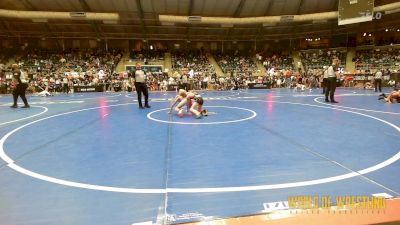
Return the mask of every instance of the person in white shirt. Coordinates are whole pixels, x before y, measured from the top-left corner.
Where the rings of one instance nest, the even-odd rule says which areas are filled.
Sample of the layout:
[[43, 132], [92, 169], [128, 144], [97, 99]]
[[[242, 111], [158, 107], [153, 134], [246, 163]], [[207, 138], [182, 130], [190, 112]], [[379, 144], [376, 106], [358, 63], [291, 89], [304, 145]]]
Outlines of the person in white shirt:
[[332, 65], [328, 67], [327, 72], [328, 77], [327, 80], [327, 89], [325, 93], [325, 102], [329, 102], [328, 95], [331, 103], [339, 103], [334, 99], [334, 95], [336, 88], [336, 81], [337, 77], [336, 73], [338, 64], [339, 64], [339, 60], [335, 58], [335, 59], [332, 60]]
[[[135, 82], [134, 82], [137, 94], [139, 106], [140, 109], [149, 108], [151, 108], [149, 104], [148, 103], [148, 91], [146, 83], [146, 79], [144, 71], [143, 71], [141, 66], [138, 62], [138, 64], [136, 64], [135, 78]], [[142, 97], [142, 92], [143, 92], [145, 99], [145, 105], [143, 108], [142, 102], [141, 95]]]
[[375, 81], [374, 80], [375, 88], [375, 92], [377, 92], [379, 87], [379, 93], [380, 92], [382, 92], [382, 75], [383, 75], [381, 70], [378, 70], [375, 75], [374, 79]]
[[389, 86], [394, 87], [395, 87], [396, 82], [394, 81], [396, 80], [389, 80], [388, 83]]
[[208, 83], [209, 79], [207, 75], [203, 78], [202, 85], [202, 89], [207, 89], [208, 87]]
[[55, 86], [56, 92], [59, 92], [61, 87], [61, 81], [58, 77], [55, 81]]
[[193, 79], [194, 77], [194, 71], [192, 68], [189, 72], [189, 79]]
[[46, 88], [37, 94], [37, 96], [42, 97], [53, 96], [48, 90], [48, 86], [46, 86]]
[[105, 75], [104, 70], [100, 70], [98, 73], [98, 76], [100, 80], [103, 80]]
[[67, 76], [66, 78], [66, 74], [65, 77], [64, 77], [62, 82], [63, 84], [63, 92], [68, 94], [69, 92], [69, 82]]

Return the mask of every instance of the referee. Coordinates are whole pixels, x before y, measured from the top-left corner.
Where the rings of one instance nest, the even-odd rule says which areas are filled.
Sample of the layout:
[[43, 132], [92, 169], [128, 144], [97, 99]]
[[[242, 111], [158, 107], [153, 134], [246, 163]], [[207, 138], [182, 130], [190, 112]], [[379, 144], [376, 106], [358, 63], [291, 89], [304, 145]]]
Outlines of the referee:
[[25, 95], [26, 90], [28, 86], [27, 82], [24, 76], [21, 72], [17, 64], [13, 64], [12, 66], [13, 82], [17, 84], [16, 85], [13, 90], [12, 92], [13, 96], [13, 106], [12, 104], [11, 108], [17, 108], [18, 106], [17, 104], [18, 96], [20, 96], [24, 103], [24, 106], [20, 107], [22, 108], [30, 108]]
[[382, 75], [383, 75], [381, 70], [378, 70], [375, 75], [374, 80], [375, 88], [375, 92], [377, 92], [379, 88], [379, 93], [380, 92], [382, 92]]
[[[136, 89], [138, 100], [140, 110], [141, 109], [147, 108], [151, 108], [149, 104], [148, 103], [148, 91], [145, 79], [146, 79], [145, 76], [144, 72], [142, 69], [140, 64], [138, 62], [136, 65], [135, 78], [135, 80], [134, 84]], [[142, 97], [142, 92], [143, 92], [145, 99], [145, 105], [143, 108], [142, 102], [141, 95]]]
[[328, 95], [331, 103], [339, 103], [334, 99], [334, 95], [336, 87], [336, 82], [337, 76], [336, 78], [336, 73], [338, 66], [338, 59], [334, 58], [332, 62], [332, 65], [328, 67], [327, 72], [327, 77], [328, 75], [327, 81], [327, 85], [325, 95], [325, 102], [329, 102]]

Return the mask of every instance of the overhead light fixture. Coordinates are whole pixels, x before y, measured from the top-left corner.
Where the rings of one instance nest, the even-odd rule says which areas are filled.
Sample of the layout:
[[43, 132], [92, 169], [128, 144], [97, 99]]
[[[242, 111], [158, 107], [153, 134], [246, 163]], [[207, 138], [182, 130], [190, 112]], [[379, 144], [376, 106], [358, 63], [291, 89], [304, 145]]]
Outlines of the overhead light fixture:
[[294, 15], [282, 15], [280, 18], [280, 22], [286, 23], [287, 22], [292, 22], [294, 19]]
[[371, 34], [367, 35], [370, 37], [373, 35]]
[[363, 34], [364, 38], [367, 34], [365, 33]]
[[349, 4], [352, 5], [353, 4], [357, 4], [358, 2], [358, 0], [349, 0]]
[[388, 32], [390, 30], [386, 28], [385, 31]]
[[188, 16], [187, 18], [188, 22], [201, 22], [202, 18], [201, 16]]
[[77, 18], [87, 17], [86, 16], [86, 12], [70, 12], [69, 15], [70, 13], [70, 17]]

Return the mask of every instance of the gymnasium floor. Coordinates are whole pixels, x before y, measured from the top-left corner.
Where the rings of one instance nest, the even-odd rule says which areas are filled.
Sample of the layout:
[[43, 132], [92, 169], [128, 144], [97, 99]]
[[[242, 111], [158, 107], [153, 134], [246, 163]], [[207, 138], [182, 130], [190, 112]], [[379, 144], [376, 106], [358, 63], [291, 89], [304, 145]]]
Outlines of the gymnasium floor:
[[0, 225], [70, 225], [115, 225], [180, 223], [257, 214], [269, 211], [269, 203], [287, 201], [289, 195], [330, 195], [334, 196], [385, 194], [400, 197], [400, 104], [386, 104], [377, 100], [378, 94], [370, 90], [350, 89], [338, 89], [336, 99], [340, 104], [325, 103], [320, 90], [301, 92], [284, 89], [201, 92], [205, 99], [205, 107], [214, 114], [202, 119], [195, 119], [189, 115], [182, 118], [165, 113], [173, 93], [150, 93], [152, 109], [139, 110], [134, 93], [80, 93], [47, 97], [29, 97], [30, 109], [10, 109], [11, 96], [0, 96]]

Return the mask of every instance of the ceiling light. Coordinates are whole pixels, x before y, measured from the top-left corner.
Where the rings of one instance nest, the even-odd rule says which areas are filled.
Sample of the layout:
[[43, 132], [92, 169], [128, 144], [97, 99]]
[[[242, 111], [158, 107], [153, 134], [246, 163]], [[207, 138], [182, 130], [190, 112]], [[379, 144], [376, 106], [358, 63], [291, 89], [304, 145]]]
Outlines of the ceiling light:
[[357, 4], [358, 2], [358, 0], [349, 0], [349, 4], [352, 5], [353, 4]]

